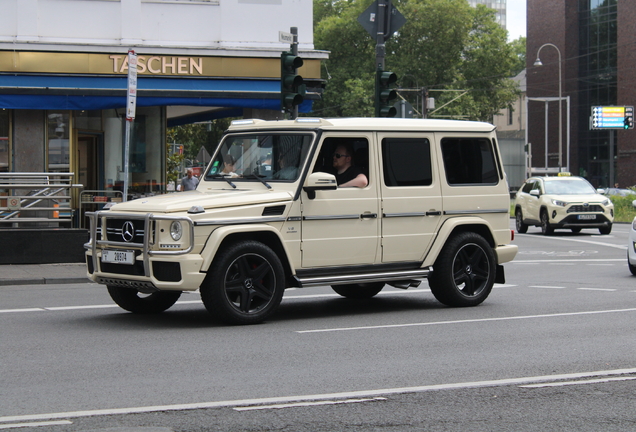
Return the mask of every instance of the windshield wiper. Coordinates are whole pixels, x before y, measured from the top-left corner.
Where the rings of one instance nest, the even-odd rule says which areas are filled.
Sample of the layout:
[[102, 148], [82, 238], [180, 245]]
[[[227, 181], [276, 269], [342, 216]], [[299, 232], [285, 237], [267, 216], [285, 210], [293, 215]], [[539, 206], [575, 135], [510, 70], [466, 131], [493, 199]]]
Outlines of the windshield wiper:
[[230, 180], [229, 175], [217, 174], [216, 175], [210, 176], [210, 177], [214, 179], [223, 178], [229, 185], [235, 189], [238, 187]]
[[244, 178], [253, 178], [258, 180], [269, 189], [273, 189], [272, 188], [262, 177], [265, 177], [254, 174], [247, 174], [249, 175], [244, 175]]

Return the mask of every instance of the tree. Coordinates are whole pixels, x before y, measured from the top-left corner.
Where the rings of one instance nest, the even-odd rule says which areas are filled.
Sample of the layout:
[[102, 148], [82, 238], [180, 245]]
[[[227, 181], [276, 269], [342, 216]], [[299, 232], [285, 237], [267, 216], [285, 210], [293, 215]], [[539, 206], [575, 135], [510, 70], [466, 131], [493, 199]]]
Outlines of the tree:
[[510, 43], [514, 52], [517, 57], [517, 61], [518, 61], [517, 65], [514, 69], [515, 75], [519, 73], [526, 68], [526, 37], [521, 37], [515, 40]]
[[[506, 31], [495, 22], [494, 11], [481, 5], [472, 9], [465, 0], [392, 0], [394, 4], [406, 18], [406, 24], [386, 42], [385, 70], [394, 71], [398, 77], [398, 87], [425, 87], [432, 90], [463, 90], [462, 92], [436, 91], [429, 94], [437, 99], [437, 106], [446, 105], [434, 112], [432, 116], [455, 117], [491, 121], [494, 114], [511, 103], [516, 97], [515, 86], [509, 78], [515, 75], [518, 59], [513, 48], [506, 41]], [[323, 65], [325, 75], [328, 79], [323, 99], [315, 104], [315, 113], [322, 116], [373, 116], [373, 93], [375, 66], [375, 40], [357, 23], [357, 18], [370, 4], [371, 0], [315, 0], [314, 11], [316, 21], [314, 40], [316, 48], [330, 51], [330, 58]], [[402, 96], [417, 107], [416, 94], [403, 92]]]

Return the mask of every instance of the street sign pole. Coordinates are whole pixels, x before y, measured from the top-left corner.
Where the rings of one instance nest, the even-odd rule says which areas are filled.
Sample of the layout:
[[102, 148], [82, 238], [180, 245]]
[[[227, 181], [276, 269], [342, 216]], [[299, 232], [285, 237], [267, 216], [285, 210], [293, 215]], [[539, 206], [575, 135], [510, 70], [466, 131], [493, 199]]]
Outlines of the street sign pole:
[[129, 185], [129, 166], [130, 140], [132, 123], [135, 117], [136, 105], [137, 79], [137, 56], [133, 50], [128, 50], [128, 80], [127, 91], [126, 114], [125, 143], [124, 141], [124, 176], [123, 195], [122, 200], [127, 201]]
[[[296, 27], [291, 27], [290, 30], [291, 35], [292, 33], [292, 38], [291, 51], [292, 55], [297, 56], [298, 54], [298, 28]], [[294, 105], [290, 116], [292, 120], [297, 118], [298, 116], [298, 105]]]

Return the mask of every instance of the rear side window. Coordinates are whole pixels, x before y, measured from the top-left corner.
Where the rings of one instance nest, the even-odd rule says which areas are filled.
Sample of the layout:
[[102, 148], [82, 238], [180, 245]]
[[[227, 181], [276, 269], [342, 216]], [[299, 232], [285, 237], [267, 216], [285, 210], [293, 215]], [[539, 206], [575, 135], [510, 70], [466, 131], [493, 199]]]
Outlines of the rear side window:
[[430, 143], [428, 139], [422, 138], [385, 138], [382, 142], [383, 172], [385, 185], [389, 187], [406, 186], [427, 186], [432, 184], [432, 178], [430, 148]]
[[486, 138], [444, 138], [441, 142], [441, 147], [446, 175], [447, 181], [449, 185], [493, 185], [498, 183], [498, 173], [494, 155], [493, 146], [490, 140]]

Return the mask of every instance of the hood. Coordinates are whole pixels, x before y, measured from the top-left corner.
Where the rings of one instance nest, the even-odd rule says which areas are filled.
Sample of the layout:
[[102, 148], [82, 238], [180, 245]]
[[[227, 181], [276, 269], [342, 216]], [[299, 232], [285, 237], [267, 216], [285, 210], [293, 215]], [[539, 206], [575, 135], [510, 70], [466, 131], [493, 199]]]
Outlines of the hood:
[[203, 192], [196, 190], [184, 192], [180, 192], [142, 198], [114, 205], [109, 209], [114, 212], [121, 211], [151, 212], [160, 213], [185, 212], [195, 205], [202, 206], [206, 209], [248, 205], [285, 201], [290, 201], [293, 197], [289, 191], [269, 191], [239, 190], [215, 190]]

